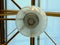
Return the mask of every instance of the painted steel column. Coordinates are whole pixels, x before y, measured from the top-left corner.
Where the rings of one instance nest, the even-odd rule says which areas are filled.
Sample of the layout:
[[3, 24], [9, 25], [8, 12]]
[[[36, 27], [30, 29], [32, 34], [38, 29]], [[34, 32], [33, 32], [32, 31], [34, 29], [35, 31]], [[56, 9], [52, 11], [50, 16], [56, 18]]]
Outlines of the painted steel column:
[[[0, 20], [0, 45], [2, 45], [4, 42], [4, 21], [2, 20]], [[4, 0], [0, 0], [0, 10], [4, 10]], [[4, 18], [4, 16], [0, 16], [0, 18]], [[0, 12], [0, 14], [3, 13], [5, 12]]]

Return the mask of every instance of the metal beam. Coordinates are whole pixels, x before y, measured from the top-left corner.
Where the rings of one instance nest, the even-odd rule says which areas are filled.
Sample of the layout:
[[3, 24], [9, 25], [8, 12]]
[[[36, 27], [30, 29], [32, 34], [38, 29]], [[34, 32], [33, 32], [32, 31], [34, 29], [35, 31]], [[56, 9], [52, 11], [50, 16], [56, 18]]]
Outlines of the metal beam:
[[[0, 16], [7, 16], [18, 15], [16, 14], [20, 11], [16, 10], [0, 10], [1, 11], [6, 13], [0, 14]], [[47, 16], [53, 16], [60, 17], [60, 12], [45, 12]]]

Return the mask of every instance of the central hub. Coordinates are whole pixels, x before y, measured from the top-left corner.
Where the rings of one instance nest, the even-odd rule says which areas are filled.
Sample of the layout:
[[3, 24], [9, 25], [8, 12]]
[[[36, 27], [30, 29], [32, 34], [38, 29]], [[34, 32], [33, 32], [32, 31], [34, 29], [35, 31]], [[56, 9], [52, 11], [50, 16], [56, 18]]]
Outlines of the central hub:
[[30, 25], [34, 25], [35, 22], [33, 18], [29, 18], [28, 21], [29, 26]]
[[23, 21], [26, 27], [31, 28], [33, 28], [37, 26], [39, 22], [38, 16], [36, 14], [32, 13], [28, 13], [24, 16], [24, 20]]

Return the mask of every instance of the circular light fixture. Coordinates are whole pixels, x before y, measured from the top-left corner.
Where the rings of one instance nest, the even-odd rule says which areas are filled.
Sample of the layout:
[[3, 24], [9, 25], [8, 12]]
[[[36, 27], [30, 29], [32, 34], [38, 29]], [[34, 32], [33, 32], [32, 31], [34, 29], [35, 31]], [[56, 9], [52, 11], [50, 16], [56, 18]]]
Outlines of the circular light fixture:
[[46, 12], [44, 12], [38, 7], [32, 6], [30, 7], [26, 7], [21, 9], [18, 13], [16, 17], [16, 25], [20, 33], [28, 37], [34, 37], [38, 36], [44, 31], [45, 31], [46, 26], [47, 22], [47, 17], [45, 13]]

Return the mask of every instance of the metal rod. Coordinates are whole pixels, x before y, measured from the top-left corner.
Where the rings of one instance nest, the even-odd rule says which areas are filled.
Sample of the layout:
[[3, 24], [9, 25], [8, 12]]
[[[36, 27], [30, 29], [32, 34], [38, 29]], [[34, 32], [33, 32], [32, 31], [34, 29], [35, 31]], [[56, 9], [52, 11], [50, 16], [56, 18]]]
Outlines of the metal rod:
[[7, 13], [3, 14], [0, 14], [0, 16], [7, 16], [16, 15], [18, 13]]
[[7, 37], [13, 33], [17, 28], [16, 28], [8, 34]]
[[15, 15], [19, 12], [3, 12], [5, 13], [1, 13], [0, 16], [6, 16], [11, 15]]
[[18, 30], [6, 43], [4, 44], [6, 45], [16, 36], [19, 32]]
[[60, 12], [45, 12], [47, 16], [51, 16], [60, 17]]
[[[15, 10], [11, 11], [13, 10], [8, 10], [6, 11], [7, 13], [1, 14], [0, 15], [1, 16], [8, 16], [15, 15], [19, 12], [17, 11], [13, 11]], [[60, 17], [60, 12], [45, 12], [47, 16], [51, 16]], [[7, 12], [12, 12], [10, 13]]]
[[17, 15], [15, 13], [9, 14], [11, 13], [6, 14], [8, 13], [4, 14], [0, 14], [0, 16], [6, 16]]
[[54, 44], [55, 45], [57, 45], [53, 39], [44, 31], [44, 32], [48, 37]]
[[15, 15], [19, 12], [15, 10], [0, 10], [0, 11], [4, 12], [4, 14], [0, 14], [0, 16], [8, 16]]
[[35, 0], [31, 0], [31, 5], [35, 5]]
[[0, 18], [0, 20], [17, 20], [14, 18]]
[[[16, 18], [0, 18], [0, 20], [16, 20]], [[23, 18], [19, 19], [17, 20], [23, 20]]]
[[11, 0], [20, 10], [21, 8], [14, 0]]
[[33, 37], [32, 37], [30, 39], [30, 45], [35, 45], [34, 40], [35, 42], [35, 38]]
[[2, 12], [18, 12], [18, 10], [0, 10]]
[[[46, 12], [47, 16], [53, 16], [60, 17], [60, 13], [54, 12]], [[17, 20], [14, 18], [0, 18], [0, 20]], [[6, 14], [0, 14], [0, 16], [4, 16], [15, 15], [16, 13], [13, 14], [12, 12], [12, 14], [10, 13]]]

